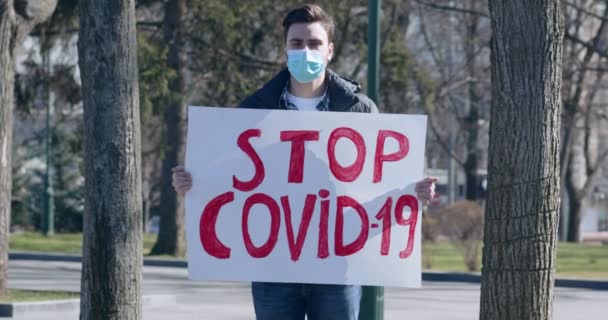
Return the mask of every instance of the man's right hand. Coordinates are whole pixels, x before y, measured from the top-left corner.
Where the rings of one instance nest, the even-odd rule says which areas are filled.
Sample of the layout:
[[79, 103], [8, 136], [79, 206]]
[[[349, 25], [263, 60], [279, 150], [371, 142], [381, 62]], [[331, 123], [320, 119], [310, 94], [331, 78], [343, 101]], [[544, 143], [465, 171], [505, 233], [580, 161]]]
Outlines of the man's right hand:
[[189, 172], [185, 170], [185, 167], [180, 165], [172, 169], [173, 174], [172, 175], [172, 184], [175, 190], [178, 194], [182, 195], [191, 189], [192, 185], [192, 177]]

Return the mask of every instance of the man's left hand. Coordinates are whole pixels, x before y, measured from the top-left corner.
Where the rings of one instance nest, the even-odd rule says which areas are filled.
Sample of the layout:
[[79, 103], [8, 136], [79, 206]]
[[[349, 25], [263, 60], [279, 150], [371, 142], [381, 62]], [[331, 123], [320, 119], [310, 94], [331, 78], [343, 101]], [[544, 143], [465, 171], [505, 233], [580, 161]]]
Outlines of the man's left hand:
[[423, 206], [428, 205], [435, 195], [435, 183], [438, 182], [438, 178], [434, 177], [428, 177], [416, 183], [416, 187], [415, 190], [417, 194], [417, 198], [421, 201]]

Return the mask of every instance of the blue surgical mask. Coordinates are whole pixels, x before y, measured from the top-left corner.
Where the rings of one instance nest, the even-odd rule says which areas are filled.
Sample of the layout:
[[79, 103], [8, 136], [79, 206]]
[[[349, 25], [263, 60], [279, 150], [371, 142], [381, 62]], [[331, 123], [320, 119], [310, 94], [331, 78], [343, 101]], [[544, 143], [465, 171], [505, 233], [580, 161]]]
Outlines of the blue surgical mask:
[[287, 55], [287, 63], [288, 69], [292, 76], [300, 83], [307, 83], [311, 82], [322, 74], [325, 70], [326, 64], [325, 66], [324, 58], [320, 51], [316, 50], [300, 49], [296, 50], [288, 50]]

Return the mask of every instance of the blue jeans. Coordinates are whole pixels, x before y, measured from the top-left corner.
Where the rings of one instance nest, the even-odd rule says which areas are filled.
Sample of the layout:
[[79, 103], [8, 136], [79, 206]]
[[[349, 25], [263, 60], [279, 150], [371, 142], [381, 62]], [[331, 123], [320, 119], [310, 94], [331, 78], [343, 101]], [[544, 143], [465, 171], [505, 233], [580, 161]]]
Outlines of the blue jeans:
[[267, 283], [253, 282], [252, 288], [253, 301], [257, 320], [304, 320], [306, 315], [308, 320], [357, 320], [361, 295], [361, 287], [350, 285], [295, 284], [289, 283]]

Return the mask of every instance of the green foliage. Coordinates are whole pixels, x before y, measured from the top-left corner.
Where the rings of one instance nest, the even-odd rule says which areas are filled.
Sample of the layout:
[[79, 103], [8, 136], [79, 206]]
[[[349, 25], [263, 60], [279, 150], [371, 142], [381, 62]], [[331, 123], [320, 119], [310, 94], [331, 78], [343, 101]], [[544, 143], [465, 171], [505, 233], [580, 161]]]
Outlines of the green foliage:
[[11, 213], [11, 225], [17, 225], [21, 227], [30, 225], [31, 221], [30, 213], [31, 211], [31, 204], [27, 202], [27, 176], [21, 171], [19, 167], [14, 165], [12, 176], [13, 177], [12, 184]]
[[53, 65], [53, 71], [49, 78], [50, 82], [49, 83], [50, 88], [55, 94], [56, 99], [55, 106], [64, 107], [69, 107], [73, 109], [82, 101], [81, 87], [75, 76], [76, 72], [76, 65], [60, 64]]
[[42, 211], [43, 197], [43, 177], [39, 168], [41, 164], [39, 157], [42, 155], [38, 150], [38, 143], [35, 141], [19, 145], [14, 144], [13, 148], [12, 177], [11, 219], [11, 227], [19, 229], [33, 229], [37, 225], [35, 220], [39, 218]]
[[78, 22], [78, 6], [79, 0], [58, 0], [57, 6], [53, 15], [50, 21], [51, 25], [60, 26], [66, 28], [71, 27], [75, 27]]
[[[300, 0], [279, 2], [267, 0], [251, 1], [228, 1], [212, 0], [210, 1], [196, 1], [192, 9], [195, 14], [191, 24], [194, 28], [188, 32], [188, 41], [192, 43], [193, 54], [190, 58], [191, 68], [195, 73], [201, 75], [204, 83], [197, 103], [204, 105], [235, 105], [262, 85], [285, 66], [284, 38], [282, 20], [289, 10], [301, 4]], [[366, 33], [365, 15], [354, 14], [353, 8], [365, 8], [366, 1], [316, 1], [333, 16], [336, 24], [336, 36], [334, 41], [338, 50], [331, 67], [349, 77], [353, 71], [352, 60], [341, 61], [340, 55], [357, 54]], [[364, 57], [357, 57], [359, 62], [364, 62]]]
[[394, 113], [408, 113], [413, 112], [411, 104], [413, 104], [408, 94], [408, 88], [412, 71], [412, 60], [408, 49], [405, 43], [403, 35], [396, 32], [391, 32], [385, 42], [381, 54], [381, 84], [382, 100], [385, 112]]
[[201, 93], [200, 104], [207, 105], [237, 105], [242, 99], [264, 83], [276, 72], [282, 68], [283, 59], [280, 19], [282, 9], [287, 3], [283, 2], [279, 4], [273, 1], [264, 0], [260, 1], [215, 1], [197, 1], [194, 10], [201, 13], [193, 19], [193, 28], [187, 35], [189, 40], [192, 44], [194, 53], [191, 57], [192, 69], [197, 73], [203, 75], [204, 89]]
[[[57, 126], [53, 129], [52, 155], [54, 194], [54, 204], [55, 210], [54, 219], [56, 231], [61, 232], [72, 232], [81, 231], [84, 207], [83, 151], [82, 135], [73, 135], [73, 131], [81, 129], [64, 123], [65, 127]], [[23, 162], [14, 164], [12, 214], [11, 225], [26, 229], [40, 229], [42, 225], [44, 210], [43, 202], [45, 189], [44, 144], [35, 141], [22, 148], [30, 151], [23, 158]]]
[[384, 108], [384, 111], [391, 113], [418, 113], [423, 110], [432, 109], [432, 105], [437, 86], [435, 81], [431, 77], [430, 72], [413, 57], [406, 43], [404, 35], [397, 29], [390, 32], [385, 40], [382, 50], [381, 57], [381, 95]]
[[140, 114], [142, 123], [147, 123], [152, 116], [157, 115], [162, 111], [163, 101], [170, 95], [169, 84], [176, 76], [175, 70], [168, 67], [166, 63], [166, 59], [168, 48], [164, 47], [151, 37], [147, 37], [142, 33], [138, 33], [138, 56], [139, 78]]
[[432, 112], [433, 108], [433, 101], [435, 97], [435, 93], [437, 88], [437, 84], [429, 75], [428, 71], [423, 68], [423, 67], [418, 65], [413, 68], [413, 78], [415, 79], [416, 85], [418, 92], [418, 98], [420, 99], [420, 103], [426, 112], [428, 113]]
[[82, 135], [74, 135], [71, 131], [75, 129], [69, 130], [56, 128], [53, 132], [53, 159], [52, 157], [54, 183], [55, 226], [57, 232], [76, 232], [82, 230], [84, 206], [84, 155]]

